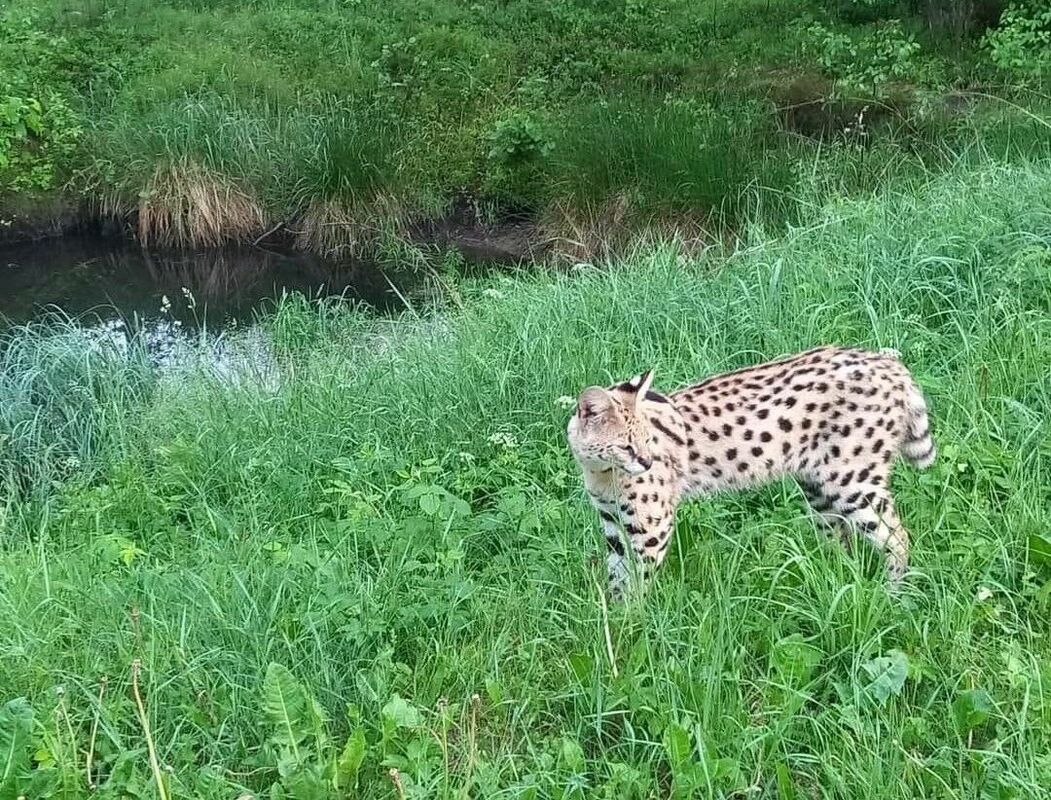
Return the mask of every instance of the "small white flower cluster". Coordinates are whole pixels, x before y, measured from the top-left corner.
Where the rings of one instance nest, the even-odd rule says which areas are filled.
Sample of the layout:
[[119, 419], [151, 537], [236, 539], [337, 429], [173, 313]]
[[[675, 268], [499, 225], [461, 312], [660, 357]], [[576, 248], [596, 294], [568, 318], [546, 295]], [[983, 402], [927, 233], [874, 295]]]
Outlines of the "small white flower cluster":
[[508, 449], [514, 449], [518, 447], [519, 443], [515, 436], [509, 432], [499, 431], [492, 434], [488, 437], [488, 441], [492, 444]]

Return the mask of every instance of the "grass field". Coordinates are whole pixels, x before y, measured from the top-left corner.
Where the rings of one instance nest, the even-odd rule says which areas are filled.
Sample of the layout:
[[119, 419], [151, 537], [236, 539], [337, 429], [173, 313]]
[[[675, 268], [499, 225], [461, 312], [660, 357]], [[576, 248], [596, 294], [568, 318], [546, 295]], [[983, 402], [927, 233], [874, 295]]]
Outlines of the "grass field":
[[[903, 173], [924, 172], [975, 139], [1008, 150], [1048, 154], [1045, 132], [1014, 106], [1048, 106], [1040, 92], [1051, 69], [1039, 46], [1042, 23], [1000, 37], [1011, 46], [995, 52], [983, 38], [1006, 2], [957, 3], [953, 0], [560, 0], [542, 3], [436, 0], [164, 0], [12, 0], [0, 12], [0, 224], [9, 225], [22, 208], [45, 218], [55, 203], [77, 218], [118, 224], [148, 244], [208, 246], [228, 240], [251, 240], [268, 231], [304, 249], [327, 254], [363, 252], [383, 234], [446, 215], [456, 206], [474, 207], [481, 221], [523, 211], [541, 222], [545, 236], [564, 237], [619, 221], [631, 227], [713, 227], [752, 216], [755, 193], [792, 198], [806, 168], [835, 150], [851, 155], [824, 161], [844, 187], [865, 191]], [[799, 209], [767, 202], [763, 208], [781, 222]]]
[[[497, 277], [457, 285], [458, 306], [379, 320], [340, 306], [287, 298], [262, 321], [277, 345], [287, 377], [277, 389], [219, 385], [203, 377], [157, 382], [140, 368], [141, 356], [92, 348], [62, 329], [9, 332], [0, 382], [0, 460], [8, 498], [0, 517], [0, 703], [0, 797], [484, 797], [1039, 798], [1051, 782], [1051, 170], [1046, 162], [985, 162], [861, 201], [816, 192], [806, 224], [774, 237], [754, 226], [740, 247], [686, 260], [662, 249], [607, 269]], [[604, 609], [599, 589], [602, 540], [564, 443], [565, 401], [583, 386], [656, 367], [659, 388], [822, 342], [897, 347], [929, 396], [941, 458], [930, 472], [898, 471], [895, 492], [914, 537], [913, 575], [900, 603], [885, 596], [877, 557], [863, 548], [853, 557], [819, 536], [804, 514], [798, 490], [787, 485], [695, 503], [682, 514], [670, 557], [646, 603]]]

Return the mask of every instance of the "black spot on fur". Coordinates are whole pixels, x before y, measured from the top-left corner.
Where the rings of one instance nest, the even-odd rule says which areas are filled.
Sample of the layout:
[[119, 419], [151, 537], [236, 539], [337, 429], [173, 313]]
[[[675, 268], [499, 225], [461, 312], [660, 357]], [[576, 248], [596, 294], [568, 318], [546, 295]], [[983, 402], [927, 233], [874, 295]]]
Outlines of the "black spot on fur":
[[778, 422], [779, 427], [782, 431], [786, 432], [790, 432], [792, 430], [793, 426], [791, 421], [783, 417], [781, 417]]

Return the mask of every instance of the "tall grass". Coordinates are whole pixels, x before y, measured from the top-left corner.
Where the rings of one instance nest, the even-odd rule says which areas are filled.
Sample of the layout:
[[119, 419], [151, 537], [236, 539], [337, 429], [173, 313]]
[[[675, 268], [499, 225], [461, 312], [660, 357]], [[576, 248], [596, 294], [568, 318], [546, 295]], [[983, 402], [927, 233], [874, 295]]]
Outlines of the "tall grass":
[[701, 210], [736, 218], [741, 209], [733, 205], [747, 189], [768, 188], [779, 192], [790, 188], [794, 180], [790, 161], [777, 137], [773, 118], [761, 104], [737, 104], [696, 101], [670, 105], [653, 98], [605, 102], [583, 108], [565, 121], [565, 130], [553, 155], [553, 192], [578, 207], [598, 204], [627, 193], [646, 209], [684, 212]]
[[120, 459], [122, 445], [127, 444], [129, 414], [143, 405], [151, 395], [153, 376], [141, 337], [125, 338], [121, 332], [101, 327], [89, 332], [57, 312], [34, 323], [6, 331], [0, 338], [0, 490], [9, 501], [50, 496], [57, 482], [77, 476], [90, 476]]
[[[382, 324], [335, 304], [287, 298], [264, 323], [291, 369], [276, 394], [199, 379], [159, 392], [148, 403], [103, 402], [107, 446], [95, 480], [59, 483], [41, 513], [6, 513], [0, 578], [0, 701], [24, 695], [39, 723], [19, 751], [41, 795], [86, 796], [85, 772], [107, 792], [150, 791], [144, 729], [128, 692], [132, 659], [141, 659], [147, 722], [172, 796], [387, 797], [649, 797], [669, 794], [728, 797], [1039, 797], [1051, 780], [1051, 592], [1046, 531], [1051, 523], [1051, 281], [1051, 168], [1034, 164], [957, 168], [920, 189], [816, 207], [805, 225], [774, 238], [755, 228], [742, 245], [684, 262], [671, 251], [642, 253], [620, 266], [465, 283], [460, 310], [406, 315]], [[897, 347], [927, 392], [942, 457], [927, 474], [903, 470], [894, 479], [902, 513], [915, 534], [914, 573], [899, 603], [886, 597], [877, 560], [862, 546], [852, 555], [817, 535], [791, 485], [693, 503], [682, 515], [671, 556], [647, 602], [606, 612], [599, 597], [600, 538], [564, 444], [565, 404], [581, 387], [654, 367], [661, 388], [821, 342]], [[38, 407], [59, 415], [96, 373], [78, 368], [78, 380], [45, 382]], [[138, 397], [136, 373], [106, 361], [104, 397]], [[18, 339], [35, 353], [61, 344], [30, 330]]]

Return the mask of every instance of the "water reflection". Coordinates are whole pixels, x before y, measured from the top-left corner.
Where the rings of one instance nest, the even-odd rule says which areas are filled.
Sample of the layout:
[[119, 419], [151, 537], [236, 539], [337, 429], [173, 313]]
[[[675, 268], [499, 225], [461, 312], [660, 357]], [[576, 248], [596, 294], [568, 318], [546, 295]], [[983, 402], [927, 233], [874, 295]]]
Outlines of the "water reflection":
[[[288, 254], [253, 248], [171, 253], [146, 252], [136, 247], [93, 237], [69, 237], [0, 249], [0, 316], [12, 322], [28, 321], [48, 306], [57, 306], [74, 317], [92, 311], [105, 318], [157, 317], [165, 295], [171, 300], [171, 315], [189, 325], [201, 320], [217, 326], [232, 319], [250, 320], [254, 311], [285, 290], [296, 290], [312, 295], [345, 295], [384, 310], [400, 303], [384, 273], [375, 265], [356, 263], [335, 264], [306, 254]], [[190, 308], [183, 290], [189, 290], [197, 306]]]

